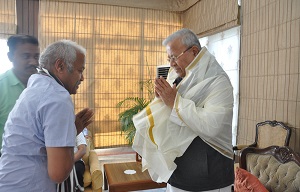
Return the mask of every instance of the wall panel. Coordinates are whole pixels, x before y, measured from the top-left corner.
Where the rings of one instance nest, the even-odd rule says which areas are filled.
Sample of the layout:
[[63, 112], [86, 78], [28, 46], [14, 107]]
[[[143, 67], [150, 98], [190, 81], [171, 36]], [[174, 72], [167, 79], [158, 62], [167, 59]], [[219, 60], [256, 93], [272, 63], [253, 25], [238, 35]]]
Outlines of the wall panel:
[[284, 122], [293, 129], [290, 145], [295, 151], [300, 152], [300, 66], [300, 61], [299, 57], [300, 51], [299, 45], [300, 29], [300, 0], [284, 0], [264, 1], [244, 0], [242, 3], [243, 23], [242, 27], [241, 44], [240, 97], [240, 111], [238, 131], [238, 144], [249, 144], [254, 142], [253, 132], [256, 123], [267, 120], [275, 120]]

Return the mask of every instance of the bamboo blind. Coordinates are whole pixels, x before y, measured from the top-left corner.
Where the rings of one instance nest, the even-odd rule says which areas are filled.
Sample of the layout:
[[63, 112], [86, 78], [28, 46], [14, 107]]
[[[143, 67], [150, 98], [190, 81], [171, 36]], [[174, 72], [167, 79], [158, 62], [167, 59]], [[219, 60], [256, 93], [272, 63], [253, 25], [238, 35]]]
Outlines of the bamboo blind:
[[208, 36], [240, 25], [238, 1], [236, 0], [200, 0], [193, 6], [189, 9], [183, 13], [183, 21], [184, 27], [192, 29], [196, 34], [200, 37]]
[[120, 132], [120, 126], [118, 120], [118, 115], [123, 109], [116, 108], [117, 103], [127, 97], [145, 96], [146, 94], [141, 93], [138, 85], [140, 81], [147, 79], [154, 79], [157, 65], [166, 64], [166, 54], [162, 42], [165, 37], [182, 27], [182, 23], [180, 14], [170, 12], [144, 9], [92, 4], [56, 1], [40, 0], [39, 35], [41, 50], [47, 45], [59, 39], [69, 39], [75, 41], [83, 46], [87, 49], [86, 62], [86, 69], [84, 73], [85, 79], [81, 85], [77, 94], [73, 96], [76, 112], [85, 107], [94, 109], [95, 114], [93, 123], [88, 128], [93, 133], [95, 147], [99, 148], [119, 146], [127, 144]]
[[0, 38], [5, 39], [9, 36], [16, 33], [16, 6], [15, 1], [9, 0], [1, 0], [0, 3]]
[[259, 122], [270, 120], [274, 120], [281, 121], [290, 126], [293, 130], [290, 143], [290, 147], [300, 153], [300, 61], [299, 57], [300, 53], [300, 0], [275, 0], [269, 1], [251, 0], [244, 0], [242, 4], [243, 19], [242, 32], [240, 82], [240, 105], [238, 133], [238, 144], [249, 144], [254, 141], [255, 131], [255, 125]]

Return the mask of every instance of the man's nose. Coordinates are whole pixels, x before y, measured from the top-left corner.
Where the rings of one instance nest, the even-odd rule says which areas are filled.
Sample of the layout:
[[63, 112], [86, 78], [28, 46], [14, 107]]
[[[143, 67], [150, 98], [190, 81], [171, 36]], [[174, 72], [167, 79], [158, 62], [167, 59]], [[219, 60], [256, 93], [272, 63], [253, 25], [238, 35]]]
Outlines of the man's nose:
[[81, 81], [85, 80], [84, 79], [84, 75], [82, 73], [80, 80]]
[[32, 57], [31, 56], [29, 63], [31, 65], [36, 65], [34, 66], [38, 65], [38, 58]]

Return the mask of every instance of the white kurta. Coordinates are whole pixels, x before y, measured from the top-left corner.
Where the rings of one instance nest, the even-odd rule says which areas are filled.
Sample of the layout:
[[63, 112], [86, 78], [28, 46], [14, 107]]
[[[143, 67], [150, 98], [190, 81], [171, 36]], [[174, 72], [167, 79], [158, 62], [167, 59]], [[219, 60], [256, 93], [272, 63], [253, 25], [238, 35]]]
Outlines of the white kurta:
[[[232, 133], [231, 129], [232, 121], [233, 95], [233, 89], [228, 77], [212, 55], [204, 47], [197, 56], [186, 69], [186, 75], [183, 79], [177, 86], [178, 92], [175, 99], [175, 103], [172, 109], [165, 105], [161, 99], [156, 98], [142, 111], [133, 117], [133, 121], [136, 128], [136, 133], [133, 145], [133, 149], [142, 156], [142, 164], [143, 170], [148, 169], [150, 175], [153, 180], [157, 182], [167, 182], [173, 172], [176, 168], [174, 161], [176, 157], [182, 156], [185, 151], [193, 140], [198, 136], [209, 145], [224, 155], [228, 157], [232, 158]], [[176, 71], [170, 69], [167, 80], [171, 85], [177, 77]]]

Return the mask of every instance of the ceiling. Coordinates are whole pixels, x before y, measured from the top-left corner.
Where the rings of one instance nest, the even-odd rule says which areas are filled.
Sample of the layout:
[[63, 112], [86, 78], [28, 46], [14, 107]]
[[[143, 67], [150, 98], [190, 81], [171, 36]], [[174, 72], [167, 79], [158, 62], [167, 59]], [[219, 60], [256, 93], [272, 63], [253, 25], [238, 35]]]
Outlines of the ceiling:
[[92, 3], [108, 5], [124, 6], [128, 7], [143, 8], [160, 10], [173, 11], [179, 12], [187, 10], [190, 7], [200, 0], [59, 0], [62, 1], [80, 2], [87, 3]]

